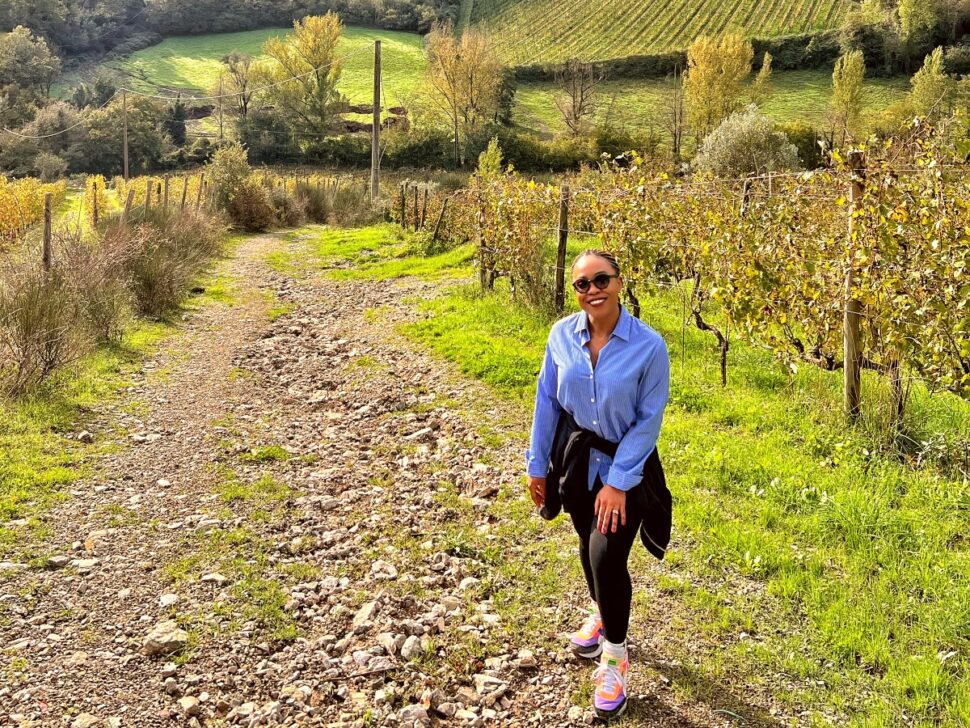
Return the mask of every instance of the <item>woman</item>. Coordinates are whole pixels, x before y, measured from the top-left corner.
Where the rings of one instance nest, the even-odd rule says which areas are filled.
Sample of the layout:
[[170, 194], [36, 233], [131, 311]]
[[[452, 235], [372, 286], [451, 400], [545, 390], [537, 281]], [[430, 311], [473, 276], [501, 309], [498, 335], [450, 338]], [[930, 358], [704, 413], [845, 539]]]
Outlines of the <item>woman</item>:
[[598, 716], [608, 720], [625, 711], [628, 662], [626, 640], [633, 590], [626, 562], [638, 531], [649, 550], [662, 559], [670, 534], [670, 500], [656, 448], [669, 391], [669, 357], [662, 337], [627, 312], [620, 302], [623, 281], [616, 258], [606, 251], [588, 250], [575, 259], [570, 276], [582, 311], [556, 322], [550, 333], [539, 378], [527, 470], [531, 497], [549, 519], [558, 512], [558, 494], [579, 535], [582, 564], [592, 602], [589, 620], [572, 638], [571, 646], [579, 656], [601, 659], [595, 677], [594, 707]]

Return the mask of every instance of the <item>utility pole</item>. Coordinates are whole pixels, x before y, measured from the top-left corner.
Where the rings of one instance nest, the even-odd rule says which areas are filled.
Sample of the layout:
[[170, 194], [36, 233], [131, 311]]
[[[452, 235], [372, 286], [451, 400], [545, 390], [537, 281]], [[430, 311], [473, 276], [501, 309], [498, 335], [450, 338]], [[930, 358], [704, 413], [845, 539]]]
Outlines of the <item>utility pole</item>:
[[127, 92], [123, 92], [123, 109], [124, 121], [123, 144], [123, 175], [126, 182], [129, 180], [129, 160], [128, 137], [128, 123], [127, 100]]
[[380, 160], [381, 99], [381, 40], [375, 40], [374, 78], [373, 119], [372, 142], [371, 187], [371, 200], [374, 204], [380, 196], [380, 174], [379, 170]]

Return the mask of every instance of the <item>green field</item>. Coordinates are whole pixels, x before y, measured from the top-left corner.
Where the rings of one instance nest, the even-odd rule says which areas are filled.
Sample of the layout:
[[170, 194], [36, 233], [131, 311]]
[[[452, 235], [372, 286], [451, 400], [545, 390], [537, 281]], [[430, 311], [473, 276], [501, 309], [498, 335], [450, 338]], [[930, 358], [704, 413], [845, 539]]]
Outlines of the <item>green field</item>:
[[[615, 126], [642, 130], [651, 127], [661, 130], [665, 119], [665, 100], [670, 92], [669, 83], [663, 79], [605, 81], [600, 87], [595, 120], [600, 125], [609, 118]], [[775, 92], [761, 105], [766, 114], [779, 121], [801, 120], [821, 127], [826, 121], [831, 94], [831, 73], [825, 70], [775, 71], [772, 83]], [[519, 87], [516, 99], [515, 118], [521, 126], [544, 135], [565, 132], [566, 128], [555, 102], [557, 92], [553, 83], [526, 83]], [[867, 111], [876, 111], [901, 98], [909, 88], [908, 78], [868, 79], [865, 86]]]
[[[125, 59], [108, 65], [128, 75], [125, 84], [135, 90], [150, 92], [182, 90], [192, 94], [207, 93], [217, 85], [222, 66], [221, 59], [234, 50], [259, 57], [264, 43], [269, 37], [287, 34], [287, 28], [271, 28], [245, 32], [169, 38], [158, 44], [136, 52]], [[379, 38], [382, 42], [383, 76], [387, 101], [391, 106], [403, 103], [414, 94], [423, 76], [426, 63], [423, 51], [423, 38], [418, 34], [345, 26], [338, 50], [339, 57], [354, 54], [343, 61], [343, 73], [338, 87], [352, 102], [363, 103], [371, 101], [373, 77], [373, 42]], [[76, 76], [67, 76], [55, 90], [62, 92], [81, 80]]]
[[787, 35], [837, 27], [852, 2], [844, 0], [616, 0], [610, 3], [595, 3], [588, 0], [565, 0], [553, 3], [542, 0], [476, 0], [471, 11], [471, 22], [487, 29], [496, 43], [505, 61], [514, 65], [560, 61], [573, 56], [594, 60], [655, 53], [685, 48], [698, 34], [718, 35], [729, 29], [738, 29], [746, 34], [759, 37]]

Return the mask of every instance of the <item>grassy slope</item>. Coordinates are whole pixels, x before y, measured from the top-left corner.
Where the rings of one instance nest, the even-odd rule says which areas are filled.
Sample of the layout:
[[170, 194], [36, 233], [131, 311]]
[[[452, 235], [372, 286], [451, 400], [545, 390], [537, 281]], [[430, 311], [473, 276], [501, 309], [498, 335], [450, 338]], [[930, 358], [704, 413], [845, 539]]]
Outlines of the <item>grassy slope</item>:
[[[675, 501], [675, 543], [660, 569], [637, 548], [632, 568], [679, 605], [657, 635], [664, 660], [674, 660], [673, 689], [724, 708], [749, 712], [743, 697], [749, 689], [769, 694], [808, 725], [845, 724], [883, 728], [900, 724], [958, 726], [970, 722], [970, 632], [970, 556], [965, 538], [970, 491], [966, 481], [929, 466], [917, 471], [878, 450], [864, 431], [849, 432], [840, 420], [840, 376], [805, 367], [792, 377], [762, 352], [735, 342], [732, 350], [729, 388], [721, 389], [712, 338], [692, 329], [682, 330], [679, 295], [642, 296], [646, 320], [667, 339], [673, 362], [672, 394], [660, 447]], [[427, 315], [404, 332], [529, 411], [549, 321], [512, 305], [504, 291], [482, 297], [473, 287], [457, 287], [430, 301], [413, 301]], [[495, 601], [518, 600], [518, 609], [533, 611], [538, 604], [555, 604], [581, 583], [572, 558], [568, 528], [551, 532], [536, 522], [518, 494], [504, 494], [499, 517], [515, 520], [514, 528], [535, 529], [537, 542], [549, 546], [516, 591], [501, 590]], [[455, 259], [406, 257], [409, 248], [398, 232], [385, 228], [322, 234], [310, 245], [320, 259], [334, 265], [341, 251], [367, 265], [355, 275], [438, 275], [455, 267]], [[920, 439], [940, 430], [970, 438], [970, 404], [945, 395], [938, 398], [915, 391], [908, 409]], [[645, 624], [654, 605], [640, 595], [633, 624]], [[870, 404], [884, 394], [876, 380], [867, 379]], [[375, 244], [383, 234], [383, 267]]]
[[[601, 86], [597, 122], [610, 117], [616, 125], [642, 129], [652, 124], [659, 129], [665, 121], [665, 100], [669, 92], [667, 82], [661, 79], [605, 81]], [[831, 72], [822, 70], [774, 72], [773, 77], [774, 92], [762, 108], [771, 117], [780, 121], [801, 120], [820, 125], [824, 124], [831, 95]], [[520, 86], [516, 99], [516, 119], [520, 125], [542, 134], [559, 133], [567, 131], [555, 103], [557, 92], [552, 83], [529, 83]], [[866, 108], [871, 111], [882, 109], [901, 97], [909, 88], [908, 79], [900, 77], [892, 79], [870, 79], [866, 81]]]
[[[169, 38], [158, 44], [136, 52], [128, 58], [110, 65], [133, 75], [129, 82], [133, 89], [150, 92], [163, 88], [188, 90], [193, 93], [207, 92], [217, 85], [222, 66], [220, 59], [234, 50], [260, 57], [266, 38], [288, 33], [287, 28], [272, 28], [245, 32]], [[413, 94], [422, 77], [425, 65], [422, 37], [417, 34], [355, 27], [345, 27], [337, 55], [356, 54], [345, 60], [339, 89], [353, 102], [369, 102], [372, 96], [373, 62], [373, 41], [382, 40], [382, 55], [386, 93], [389, 104], [395, 104]], [[61, 91], [78, 82], [78, 78], [68, 76], [56, 88]]]
[[607, 3], [595, 3], [588, 0], [564, 0], [552, 3], [541, 0], [476, 0], [471, 19], [489, 29], [505, 61], [514, 64], [559, 61], [575, 55], [592, 60], [662, 52], [686, 47], [692, 39], [702, 34], [716, 35], [733, 28], [751, 35], [775, 36], [836, 27], [851, 4], [846, 0], [735, 0], [727, 3], [710, 0], [617, 0]]

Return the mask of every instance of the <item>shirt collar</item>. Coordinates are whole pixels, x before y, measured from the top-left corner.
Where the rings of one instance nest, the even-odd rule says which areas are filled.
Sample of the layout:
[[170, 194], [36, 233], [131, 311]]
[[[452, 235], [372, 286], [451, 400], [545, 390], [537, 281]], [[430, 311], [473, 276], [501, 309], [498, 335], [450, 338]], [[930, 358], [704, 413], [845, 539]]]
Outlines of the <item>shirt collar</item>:
[[[633, 323], [633, 318], [628, 312], [622, 304], [620, 306], [620, 317], [611, 335], [623, 339], [625, 342], [630, 340], [631, 331]], [[580, 311], [574, 327], [574, 332], [581, 335], [585, 334], [585, 338], [589, 338], [588, 319], [588, 314], [584, 311]]]

